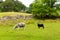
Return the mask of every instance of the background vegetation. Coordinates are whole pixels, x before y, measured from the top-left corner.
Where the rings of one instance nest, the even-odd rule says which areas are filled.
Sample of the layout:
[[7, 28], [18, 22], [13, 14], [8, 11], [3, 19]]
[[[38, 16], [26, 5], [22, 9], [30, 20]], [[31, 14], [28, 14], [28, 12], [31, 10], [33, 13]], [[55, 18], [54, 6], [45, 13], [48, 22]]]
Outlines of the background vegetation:
[[33, 14], [36, 18], [44, 19], [45, 18], [49, 18], [47, 19], [51, 18], [54, 19], [58, 17], [59, 15], [59, 13], [57, 11], [59, 10], [60, 12], [60, 4], [56, 4], [54, 3], [58, 1], [56, 0], [34, 0], [34, 2], [29, 5], [31, 6], [27, 7], [23, 4], [21, 4], [23, 3], [17, 0], [4, 0], [6, 1], [1, 0], [0, 3], [0, 12], [13, 12], [11, 11], [18, 12], [25, 12]]
[[[30, 5], [29, 9], [30, 8], [29, 12], [30, 10], [31, 12], [35, 17], [42, 18], [56, 18], [59, 14], [56, 12], [60, 9], [59, 6], [55, 5], [55, 2], [57, 2], [57, 0], [36, 0]], [[59, 4], [58, 3], [58, 5], [59, 5]]]
[[17, 12], [24, 11], [26, 7], [24, 4], [21, 4], [23, 3], [17, 0], [7, 0], [3, 1], [1, 0], [0, 3], [0, 12], [10, 12], [14, 11]]

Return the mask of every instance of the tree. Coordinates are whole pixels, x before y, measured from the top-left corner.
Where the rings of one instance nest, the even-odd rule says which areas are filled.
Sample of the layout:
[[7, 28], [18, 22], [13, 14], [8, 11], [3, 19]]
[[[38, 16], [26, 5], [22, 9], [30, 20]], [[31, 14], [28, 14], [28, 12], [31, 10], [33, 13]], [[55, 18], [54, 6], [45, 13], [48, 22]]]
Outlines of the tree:
[[44, 18], [47, 14], [50, 18], [52, 15], [54, 16], [58, 15], [55, 8], [54, 7], [54, 2], [55, 4], [56, 0], [35, 0], [30, 6], [31, 13], [33, 13], [33, 15], [37, 16], [35, 17]]
[[14, 9], [16, 11], [23, 11], [21, 10], [25, 11], [26, 6], [20, 2], [19, 1], [15, 1], [14, 4], [15, 4]]
[[2, 10], [2, 6], [3, 0], [0, 0], [0, 13]]
[[14, 11], [18, 12], [23, 10], [24, 11], [26, 7], [24, 4], [21, 4], [23, 3], [17, 0], [6, 0], [6, 1], [0, 4], [0, 10], [4, 12], [10, 11]]

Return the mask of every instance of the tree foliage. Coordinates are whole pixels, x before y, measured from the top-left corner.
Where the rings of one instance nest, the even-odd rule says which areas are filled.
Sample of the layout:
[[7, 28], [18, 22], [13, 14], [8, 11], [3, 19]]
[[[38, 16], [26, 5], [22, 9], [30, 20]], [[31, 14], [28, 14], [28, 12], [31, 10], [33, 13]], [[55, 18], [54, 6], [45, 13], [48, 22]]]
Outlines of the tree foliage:
[[33, 15], [37, 16], [35, 17], [43, 18], [47, 16], [45, 15], [48, 15], [50, 19], [51, 15], [53, 18], [53, 16], [57, 16], [58, 15], [55, 8], [54, 7], [54, 2], [55, 4], [56, 0], [36, 0], [30, 5], [29, 9], [30, 8], [31, 13], [33, 13]]
[[0, 10], [4, 12], [10, 11], [14, 11], [18, 12], [23, 10], [24, 11], [26, 7], [24, 4], [21, 4], [23, 3], [17, 0], [16, 1], [14, 0], [7, 0], [4, 2], [0, 3]]

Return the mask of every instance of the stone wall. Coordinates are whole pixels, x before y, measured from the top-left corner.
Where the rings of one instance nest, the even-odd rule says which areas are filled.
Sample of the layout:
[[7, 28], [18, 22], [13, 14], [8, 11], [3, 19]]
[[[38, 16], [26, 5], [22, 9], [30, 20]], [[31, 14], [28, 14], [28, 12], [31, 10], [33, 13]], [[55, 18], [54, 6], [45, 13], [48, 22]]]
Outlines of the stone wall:
[[16, 14], [12, 16], [4, 16], [0, 18], [0, 20], [12, 20], [19, 19], [28, 20], [33, 18], [33, 15], [20, 15]]

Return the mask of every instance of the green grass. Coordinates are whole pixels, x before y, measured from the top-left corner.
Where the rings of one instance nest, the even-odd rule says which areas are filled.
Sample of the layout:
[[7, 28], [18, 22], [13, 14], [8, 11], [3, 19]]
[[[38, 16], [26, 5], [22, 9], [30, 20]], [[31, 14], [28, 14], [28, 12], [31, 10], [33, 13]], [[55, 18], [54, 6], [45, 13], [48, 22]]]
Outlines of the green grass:
[[0, 17], [5, 16], [9, 16], [7, 15], [12, 16], [13, 16], [17, 14], [25, 16], [26, 15], [31, 15], [33, 14], [29, 14], [17, 12], [0, 12]]
[[[30, 22], [30, 24], [26, 24], [26, 26], [25, 26], [25, 30], [22, 29], [18, 30], [17, 28], [16, 30], [13, 30], [13, 27], [16, 24], [12, 23], [13, 21], [12, 22], [10, 21], [10, 24], [7, 25], [7, 24], [4, 23], [3, 24], [0, 23], [1, 25], [0, 25], [0, 40], [60, 40], [60, 23], [57, 21], [55, 22], [54, 21], [51, 22], [50, 20], [48, 21], [46, 20], [46, 21], [41, 21], [41, 23], [43, 23], [45, 27], [45, 29], [42, 29], [42, 28], [41, 29], [38, 29], [38, 28], [36, 24], [38, 22], [36, 20], [34, 20], [36, 22], [32, 23]], [[6, 23], [8, 23], [5, 21]], [[4, 26], [3, 24], [5, 24]], [[30, 20], [31, 21], [31, 20]], [[9, 22], [9, 21], [8, 22]]]
[[[41, 29], [38, 29], [37, 24], [38, 21], [34, 19], [28, 20], [23, 20], [19, 19], [17, 20], [6, 20], [4, 21], [0, 20], [0, 40], [60, 40], [60, 21], [58, 20], [48, 20], [42, 21], [44, 20], [39, 20], [39, 22], [44, 24], [45, 29], [39, 28]], [[14, 30], [13, 31], [13, 27], [16, 23], [21, 22], [21, 21], [26, 23], [25, 30], [22, 29], [22, 27], [19, 31], [18, 29]]]

